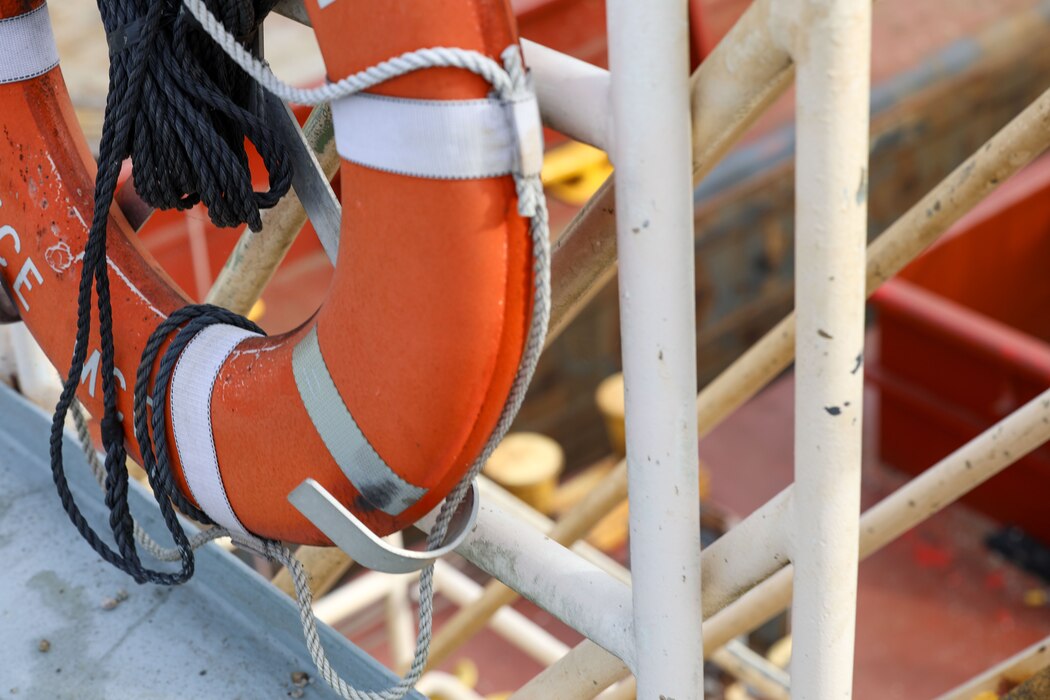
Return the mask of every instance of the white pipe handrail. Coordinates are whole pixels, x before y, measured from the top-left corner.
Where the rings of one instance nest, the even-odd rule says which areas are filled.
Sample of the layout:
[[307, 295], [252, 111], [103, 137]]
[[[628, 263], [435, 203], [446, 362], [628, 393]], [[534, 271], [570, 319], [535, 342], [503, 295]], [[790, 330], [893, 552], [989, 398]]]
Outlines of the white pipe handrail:
[[851, 697], [858, 566], [858, 525], [860, 508], [864, 333], [871, 4], [854, 0], [788, 0], [779, 10], [787, 48], [797, 64], [795, 215], [795, 252], [796, 350], [795, 354], [793, 543], [791, 549], [796, 581], [792, 612], [793, 631], [792, 680], [794, 696], [811, 700], [828, 700]]
[[617, 190], [616, 209], [622, 357], [625, 386], [626, 450], [630, 512], [630, 553], [632, 565], [634, 667], [640, 698], [703, 699], [700, 581], [700, 513], [695, 398], [697, 380], [694, 251], [688, 59], [689, 43], [686, 0], [647, 3], [634, 0], [607, 0], [611, 109]]

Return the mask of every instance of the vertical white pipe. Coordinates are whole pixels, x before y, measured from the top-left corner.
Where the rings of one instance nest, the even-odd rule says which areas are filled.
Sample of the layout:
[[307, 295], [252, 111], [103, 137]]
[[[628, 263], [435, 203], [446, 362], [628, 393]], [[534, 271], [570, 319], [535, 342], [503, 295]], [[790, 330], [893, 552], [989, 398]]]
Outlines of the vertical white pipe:
[[610, 0], [607, 4], [613, 128], [613, 159], [616, 164], [616, 203], [622, 345], [626, 396], [626, 421], [636, 668], [639, 698], [702, 699], [702, 655], [700, 586], [699, 505], [696, 410], [696, 366], [687, 0], [644, 1]]
[[853, 0], [798, 0], [781, 8], [798, 12], [788, 20], [790, 50], [797, 64], [796, 271], [795, 523], [793, 554], [796, 574], [793, 609], [794, 643], [792, 666], [793, 698], [812, 700], [851, 698], [857, 579], [861, 460], [870, 40], [870, 3]]

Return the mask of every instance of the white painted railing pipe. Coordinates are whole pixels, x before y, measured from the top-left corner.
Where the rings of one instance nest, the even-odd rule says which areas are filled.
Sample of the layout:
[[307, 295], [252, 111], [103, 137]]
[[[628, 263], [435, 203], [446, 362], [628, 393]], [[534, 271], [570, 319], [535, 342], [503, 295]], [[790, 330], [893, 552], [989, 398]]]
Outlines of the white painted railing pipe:
[[391, 577], [402, 576], [410, 582], [418, 577], [418, 573], [395, 575], [376, 572], [368, 572], [363, 574], [321, 598], [315, 603], [314, 612], [318, 619], [330, 625], [360, 612], [385, 599], [391, 588]]
[[[572, 628], [591, 639], [630, 666], [634, 663], [634, 635], [631, 614], [631, 588], [561, 545], [496, 508], [482, 501], [476, 526], [456, 551], [490, 575], [498, 579]], [[426, 529], [432, 525], [433, 516], [427, 516], [418, 524]]]
[[791, 552], [795, 567], [792, 671], [793, 697], [803, 700], [837, 700], [851, 697], [855, 631], [862, 433], [865, 278], [871, 5], [857, 0], [793, 0], [775, 7], [797, 66], [795, 244], [796, 343], [794, 433], [794, 540]]
[[[637, 691], [636, 684], [626, 668], [616, 664], [613, 658], [589, 640], [584, 640], [557, 662], [531, 680], [512, 696], [513, 700], [522, 698], [570, 697], [574, 700], [634, 700]], [[790, 680], [787, 673], [753, 651], [741, 641], [734, 638], [708, 656], [715, 665], [771, 700], [788, 700], [790, 693]], [[619, 680], [616, 686], [606, 687]]]
[[[1050, 131], [1043, 126], [1050, 117], [1050, 91], [1043, 94], [903, 215], [868, 247], [867, 290], [869, 294], [899, 271], [985, 197], [1050, 146]], [[706, 173], [769, 100], [779, 94], [795, 73], [787, 54], [771, 42], [769, 0], [757, 0], [694, 75], [694, 149], [694, 173]], [[794, 356], [795, 318], [793, 313], [781, 321], [697, 395], [698, 429], [703, 437], [789, 366]], [[607, 274], [595, 266], [615, 264], [615, 252], [599, 229], [613, 220], [608, 205], [611, 200], [598, 197], [588, 205], [589, 214], [577, 223], [591, 228], [569, 229], [558, 243], [562, 256], [554, 255], [555, 268], [562, 265], [553, 297], [564, 324], [588, 295], [594, 293], [593, 275]], [[583, 531], [605, 513], [600, 509], [581, 521], [579, 530]], [[595, 499], [588, 495], [576, 506], [579, 511], [590, 509]], [[749, 77], [738, 86], [733, 81], [734, 70]], [[721, 113], [721, 120], [709, 121], [704, 117]], [[616, 472], [609, 479], [624, 478]], [[747, 582], [741, 582], [740, 590], [747, 589]], [[565, 517], [576, 517], [576, 509]]]
[[744, 683], [768, 700], [790, 700], [790, 679], [787, 673], [741, 642], [737, 641], [712, 653], [712, 658], [720, 667], [731, 675], [744, 681]]
[[[763, 579], [786, 562], [790, 491], [784, 491], [702, 552], [703, 594], [705, 615], [725, 607], [738, 595], [741, 588]], [[764, 689], [769, 697], [776, 698], [787, 691], [786, 675], [755, 654], [748, 655], [746, 646], [734, 640], [713, 654], [711, 661], [752, 687]], [[489, 503], [545, 533], [551, 529], [553, 522], [482, 476], [480, 483], [482, 496]], [[482, 588], [458, 571], [440, 562], [435, 571], [435, 582], [439, 590], [466, 609], [482, 595]], [[630, 584], [630, 572], [620, 564], [584, 542], [578, 542], [573, 548], [576, 553], [624, 583]], [[608, 694], [609, 700], [633, 695], [636, 689], [632, 679]], [[547, 665], [561, 661], [568, 648], [559, 642], [559, 653], [553, 654], [553, 647], [541, 650]], [[527, 635], [508, 629], [508, 639], [528, 652]], [[445, 589], [445, 571], [463, 582], [461, 589]], [[490, 626], [502, 633], [496, 623], [507, 613], [518, 614], [511, 609], [501, 608], [489, 621]], [[600, 689], [592, 687], [590, 697], [608, 697]], [[467, 589], [478, 593], [466, 597]], [[456, 598], [462, 589], [463, 600]]]
[[788, 563], [791, 537], [792, 495], [791, 490], [784, 490], [731, 529], [702, 551], [702, 600], [704, 620], [725, 607], [756, 583], [765, 579]]
[[[773, 41], [770, 26], [770, 0], [754, 0], [745, 13], [694, 73], [691, 80], [692, 128], [692, 176], [694, 185], [709, 173], [770, 104], [790, 86], [794, 73], [793, 64], [787, 52]], [[595, 295], [613, 278], [617, 262], [615, 196], [615, 174], [599, 190], [569, 224], [554, 245], [552, 260], [552, 315], [547, 344], [558, 336]]]
[[[1050, 440], [1050, 389], [964, 445], [866, 512], [860, 520], [859, 551], [861, 558], [865, 558], [974, 489], [1035, 449]], [[704, 632], [712, 649], [759, 626], [791, 604], [793, 567], [789, 565], [742, 596], [735, 602], [704, 623]]]
[[609, 100], [610, 80], [609, 71], [523, 38], [521, 44], [525, 61], [532, 73], [536, 92], [545, 124], [550, 127], [577, 140], [607, 151], [611, 149], [609, 121]]
[[[958, 167], [871, 244], [868, 251], [867, 289], [870, 294], [883, 282], [894, 275], [986, 196], [1050, 146], [1050, 131], [1042, 127], [1050, 118], [1050, 91], [1047, 91]], [[711, 429], [792, 363], [796, 320], [793, 314], [788, 316], [703, 390], [697, 398], [698, 420], [702, 431]], [[755, 582], [741, 581], [738, 590], [747, 591], [734, 603], [703, 623], [709, 649], [716, 649], [731, 639], [755, 628], [790, 605], [792, 569], [782, 569], [756, 588], [748, 590]], [[591, 670], [566, 668], [580, 660], [599, 655], [568, 655], [558, 664], [564, 668], [554, 670], [566, 677], [587, 676]], [[765, 5], [765, 0], [759, 0], [745, 15], [745, 21]], [[948, 460], [956, 469], [961, 462]]]
[[630, 509], [630, 548], [632, 565], [635, 667], [639, 697], [697, 700], [703, 697], [700, 580], [700, 527], [696, 413], [696, 334], [687, 4], [685, 0], [643, 3], [632, 0], [607, 1], [613, 139], [617, 189], [616, 206], [622, 352], [626, 402], [626, 452]]
[[[741, 581], [753, 582], [763, 579], [773, 570], [784, 565], [787, 548], [785, 518], [789, 516], [790, 492], [784, 491], [702, 553], [704, 580], [703, 588], [704, 608], [721, 609], [736, 597]], [[775, 698], [786, 691], [786, 675], [755, 654], [749, 655], [743, 643], [732, 641], [723, 649], [715, 652], [712, 661], [752, 687], [765, 689], [769, 697]], [[551, 521], [482, 476], [479, 481], [483, 498], [489, 503], [545, 533], [554, 525]], [[435, 584], [439, 591], [466, 609], [481, 596], [484, 589], [463, 574], [439, 561], [435, 573]], [[547, 665], [559, 662], [569, 649], [555, 639], [556, 646], [536, 637], [540, 644], [532, 645], [528, 628], [506, 627], [506, 638], [527, 652], [534, 647], [536, 652], [533, 657]], [[618, 580], [630, 584], [630, 572], [625, 567], [584, 542], [577, 542], [572, 550]], [[601, 688], [592, 688], [590, 692], [601, 698], [633, 697], [635, 686], [632, 679], [614, 691], [600, 694]], [[488, 622], [499, 634], [505, 634], [499, 620], [504, 616], [518, 612], [502, 607]], [[529, 621], [534, 634], [549, 635]], [[707, 575], [715, 572], [709, 585]]]
[[[545, 534], [550, 534], [556, 523], [482, 474], [478, 479], [482, 499], [491, 505], [504, 511], [508, 517], [519, 519], [523, 526], [531, 527]], [[621, 582], [629, 585], [631, 580], [630, 571], [605, 553], [584, 540], [580, 540], [571, 545], [571, 550], [586, 560], [608, 573]]]
[[[418, 578], [418, 573], [399, 575], [368, 572], [324, 597], [314, 606], [317, 617], [329, 625], [334, 624], [382, 601], [386, 607], [388, 629], [395, 625], [402, 631], [390, 630], [391, 647], [397, 647], [396, 662], [399, 666], [411, 661], [415, 639], [415, 627], [409, 604], [408, 591]], [[550, 665], [570, 651], [567, 645], [512, 608], [503, 608], [489, 622], [489, 626], [498, 634], [540, 663]], [[481, 596], [482, 587], [460, 571], [443, 561], [438, 561], [435, 566], [434, 579], [435, 590], [457, 605], [464, 606]], [[405, 638], [399, 642], [394, 639], [399, 635]]]
[[603, 692], [596, 696], [600, 700], [636, 700], [637, 696], [637, 686], [634, 678], [630, 677], [608, 688]]
[[[498, 634], [538, 662], [546, 666], [554, 663], [569, 651], [569, 646], [562, 642], [528, 618], [512, 608], [504, 607], [489, 620], [489, 627]], [[434, 577], [435, 587], [441, 594], [460, 606], [466, 605], [480, 597], [484, 588], [461, 572], [443, 561], [438, 561], [435, 565]]]
[[590, 641], [586, 640], [574, 648], [560, 661], [541, 672], [512, 695], [509, 700], [590, 700], [614, 683], [628, 676], [631, 672], [623, 663]]
[[[860, 519], [859, 555], [863, 559], [954, 502], [1046, 442], [1050, 440], [1050, 390], [1048, 390], [952, 453], [866, 512]], [[704, 621], [705, 657], [714, 659], [714, 652], [738, 637], [755, 629], [790, 606], [792, 602], [794, 567], [789, 564]], [[550, 678], [595, 678], [610, 685], [627, 677], [626, 668], [618, 675], [611, 671], [612, 658], [586, 639], [564, 658], [521, 689], [522, 697], [535, 697], [533, 685], [544, 688]], [[581, 690], [580, 698], [594, 697]], [[794, 487], [790, 487], [782, 493], [790, 493]]]

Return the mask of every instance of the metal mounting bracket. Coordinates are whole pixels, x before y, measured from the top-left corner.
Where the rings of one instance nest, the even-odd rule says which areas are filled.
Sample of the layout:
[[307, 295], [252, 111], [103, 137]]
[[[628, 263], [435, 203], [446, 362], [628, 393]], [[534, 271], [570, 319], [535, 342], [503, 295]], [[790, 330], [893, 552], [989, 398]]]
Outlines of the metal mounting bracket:
[[420, 570], [456, 549], [462, 543], [473, 528], [478, 516], [480, 499], [478, 485], [474, 482], [451, 520], [444, 543], [437, 549], [418, 551], [395, 547], [376, 535], [360, 520], [337, 500], [322, 486], [313, 479], [305, 479], [287, 498], [303, 515], [355, 561], [370, 569], [386, 573], [408, 573]]

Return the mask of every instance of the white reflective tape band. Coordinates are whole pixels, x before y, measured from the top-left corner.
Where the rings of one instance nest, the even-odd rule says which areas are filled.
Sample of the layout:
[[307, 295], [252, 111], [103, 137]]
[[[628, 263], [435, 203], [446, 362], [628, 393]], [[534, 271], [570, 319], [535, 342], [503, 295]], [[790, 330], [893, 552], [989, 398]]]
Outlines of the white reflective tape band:
[[237, 534], [250, 535], [236, 516], [231, 506], [221, 477], [212, 427], [211, 399], [213, 391], [220, 369], [234, 349], [244, 340], [259, 335], [233, 326], [220, 324], [209, 326], [197, 333], [185, 347], [178, 360], [172, 376], [169, 395], [172, 427], [179, 459], [193, 497], [201, 509], [217, 524]]
[[437, 179], [472, 179], [494, 177], [510, 174], [537, 175], [542, 165], [543, 145], [538, 105], [534, 96], [512, 103], [491, 99], [463, 100], [415, 100], [360, 93], [333, 101], [332, 107], [337, 149], [344, 160], [391, 173]]
[[23, 81], [39, 76], [58, 65], [59, 59], [57, 48], [52, 31], [46, 4], [25, 14], [0, 20], [0, 84]]

